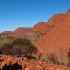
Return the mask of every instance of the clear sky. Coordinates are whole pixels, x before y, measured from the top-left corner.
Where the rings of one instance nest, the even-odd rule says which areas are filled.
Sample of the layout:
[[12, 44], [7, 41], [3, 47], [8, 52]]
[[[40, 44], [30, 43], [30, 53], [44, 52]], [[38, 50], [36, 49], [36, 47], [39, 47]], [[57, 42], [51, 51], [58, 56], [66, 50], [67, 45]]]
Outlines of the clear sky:
[[8, 31], [6, 30], [10, 31], [11, 30], [12, 31], [19, 27], [31, 27], [35, 25], [36, 23], [40, 21], [47, 22], [49, 18], [50, 18], [55, 14], [59, 13], [63, 13], [67, 12], [67, 11], [70, 7], [70, 0], [0, 0], [0, 32], [4, 31]]

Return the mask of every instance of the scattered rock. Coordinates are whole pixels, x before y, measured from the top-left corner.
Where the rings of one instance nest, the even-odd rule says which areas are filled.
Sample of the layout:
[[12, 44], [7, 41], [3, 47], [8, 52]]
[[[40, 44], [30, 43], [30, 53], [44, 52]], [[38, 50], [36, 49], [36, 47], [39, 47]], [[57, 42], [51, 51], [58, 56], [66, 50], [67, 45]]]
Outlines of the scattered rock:
[[[63, 66], [61, 66], [50, 64], [47, 63], [34, 60], [30, 60], [26, 58], [19, 57], [19, 58], [8, 56], [4, 55], [0, 55], [0, 66], [0, 70], [14, 70], [12, 69], [17, 70], [70, 70], [70, 68]], [[2, 59], [4, 61], [1, 62]]]

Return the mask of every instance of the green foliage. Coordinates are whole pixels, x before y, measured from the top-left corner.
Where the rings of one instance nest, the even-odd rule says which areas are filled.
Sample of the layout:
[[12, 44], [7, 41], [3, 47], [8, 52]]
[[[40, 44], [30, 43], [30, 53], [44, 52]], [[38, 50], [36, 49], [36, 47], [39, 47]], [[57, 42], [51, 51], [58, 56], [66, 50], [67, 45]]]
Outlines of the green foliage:
[[[30, 56], [31, 58], [32, 53], [36, 53], [38, 51], [36, 47], [27, 39], [26, 38], [24, 39], [19, 38], [15, 40], [11, 43], [6, 43], [2, 45], [0, 50], [1, 50], [3, 54], [16, 56]], [[29, 55], [29, 54], [30, 54], [31, 55]]]
[[0, 46], [4, 44], [5, 43], [11, 43], [17, 38], [23, 38], [21, 39], [25, 38], [25, 34], [19, 34], [7, 33], [1, 33], [0, 36]]
[[36, 47], [32, 44], [30, 43], [32, 42], [27, 42], [26, 44], [27, 48], [26, 46], [26, 52], [29, 54], [36, 53], [38, 51]]
[[70, 68], [70, 49], [69, 47], [69, 51], [67, 55], [68, 59], [67, 66], [69, 66]]
[[6, 54], [7, 55], [11, 54], [12, 45], [9, 43], [4, 43], [1, 47], [1, 49], [0, 49], [2, 52], [2, 54]]
[[16, 45], [21, 46], [19, 45], [23, 46], [25, 42], [25, 40], [20, 38], [18, 38], [11, 43], [14, 45]]
[[67, 56], [70, 60], [70, 47], [69, 49], [69, 52], [68, 52]]
[[70, 58], [67, 63], [67, 67], [68, 65], [70, 68]]

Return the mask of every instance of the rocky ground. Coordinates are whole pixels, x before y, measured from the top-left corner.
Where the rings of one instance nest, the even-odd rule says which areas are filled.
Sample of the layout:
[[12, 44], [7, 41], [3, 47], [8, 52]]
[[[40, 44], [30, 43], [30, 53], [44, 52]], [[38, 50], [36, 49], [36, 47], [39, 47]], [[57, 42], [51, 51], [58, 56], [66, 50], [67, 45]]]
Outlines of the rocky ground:
[[56, 65], [47, 63], [46, 62], [42, 62], [35, 60], [30, 60], [26, 58], [18, 57], [20, 58], [12, 57], [13, 56], [0, 55], [0, 70], [70, 70], [70, 68], [63, 66]]

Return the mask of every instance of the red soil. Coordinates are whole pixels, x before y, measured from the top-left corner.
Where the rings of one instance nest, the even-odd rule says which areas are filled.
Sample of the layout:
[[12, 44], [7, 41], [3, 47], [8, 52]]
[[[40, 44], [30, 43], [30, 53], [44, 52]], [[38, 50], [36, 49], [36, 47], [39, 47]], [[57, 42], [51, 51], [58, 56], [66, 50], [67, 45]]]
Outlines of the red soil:
[[53, 48], [55, 52], [55, 50], [58, 51], [59, 51], [60, 48], [62, 48], [64, 52], [63, 51], [63, 55], [66, 57], [62, 57], [66, 60], [68, 50], [70, 47], [70, 8], [66, 14], [61, 14], [57, 15], [59, 14], [53, 16], [47, 23], [49, 24], [53, 23], [51, 24], [55, 24], [54, 28], [53, 28], [44, 36], [35, 43], [35, 44], [41, 53], [42, 52], [46, 53], [52, 50]]
[[0, 55], [0, 70], [70, 70], [70, 68], [63, 66], [56, 65], [47, 63], [46, 62], [42, 62], [35, 60], [30, 60], [26, 58], [19, 57], [19, 58], [8, 56], [4, 55]]
[[13, 33], [18, 34], [22, 34], [31, 32], [31, 29], [33, 28], [28, 28], [20, 27], [16, 29]]

